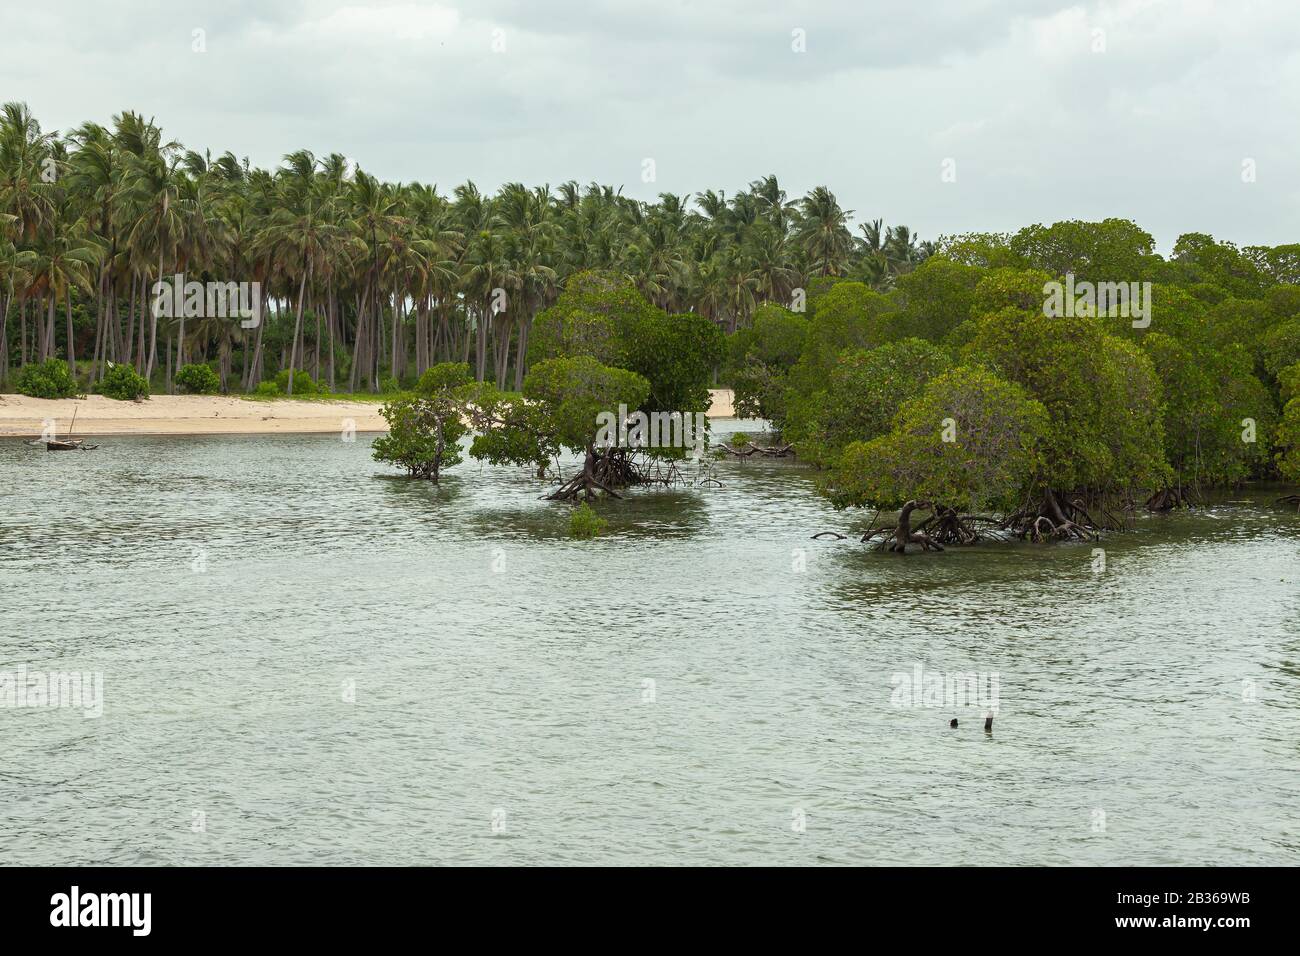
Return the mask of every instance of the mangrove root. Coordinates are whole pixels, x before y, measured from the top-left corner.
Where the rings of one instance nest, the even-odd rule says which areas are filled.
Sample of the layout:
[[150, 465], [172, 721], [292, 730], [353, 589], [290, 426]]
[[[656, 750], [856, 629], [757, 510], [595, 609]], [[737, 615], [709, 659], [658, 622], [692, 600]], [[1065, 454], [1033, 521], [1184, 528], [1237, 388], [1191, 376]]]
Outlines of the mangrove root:
[[1052, 491], [1047, 490], [1037, 505], [1023, 509], [1003, 521], [1002, 528], [1022, 540], [1041, 541], [1057, 539], [1098, 540], [1100, 527], [1084, 507], [1080, 499], [1063, 501]]

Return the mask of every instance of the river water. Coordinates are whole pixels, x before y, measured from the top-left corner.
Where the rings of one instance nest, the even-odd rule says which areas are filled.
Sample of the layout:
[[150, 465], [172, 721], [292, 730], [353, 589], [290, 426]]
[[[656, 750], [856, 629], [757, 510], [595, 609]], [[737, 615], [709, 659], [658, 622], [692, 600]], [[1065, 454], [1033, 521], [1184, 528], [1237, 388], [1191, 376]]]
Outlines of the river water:
[[[869, 515], [836, 512], [814, 494], [809, 473], [782, 462], [719, 462], [721, 487], [643, 490], [599, 507], [610, 528], [594, 542], [569, 539], [566, 507], [537, 500], [544, 489], [524, 471], [464, 463], [436, 486], [399, 479], [369, 458], [370, 436], [104, 438], [96, 452], [56, 454], [0, 439], [0, 671], [102, 673], [102, 717], [52, 705], [0, 708], [0, 858], [9, 864], [1294, 864], [1300, 861], [1300, 517], [1264, 492], [1240, 493], [1195, 513], [1142, 519], [1135, 530], [1095, 545], [994, 545], [901, 557], [874, 552], [855, 539], [810, 541], [818, 530], [861, 531]], [[922, 678], [976, 672], [983, 701], [908, 692], [919, 667]], [[989, 704], [998, 710], [991, 735], [981, 728]]]

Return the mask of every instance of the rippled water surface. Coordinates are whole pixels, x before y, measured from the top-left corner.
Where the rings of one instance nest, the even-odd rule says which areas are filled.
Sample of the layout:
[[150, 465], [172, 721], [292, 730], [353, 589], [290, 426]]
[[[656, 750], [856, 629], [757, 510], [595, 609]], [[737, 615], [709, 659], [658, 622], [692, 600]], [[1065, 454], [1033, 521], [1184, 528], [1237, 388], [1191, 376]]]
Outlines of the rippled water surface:
[[[56, 454], [0, 439], [0, 669], [102, 671], [105, 703], [101, 719], [51, 707], [0, 708], [0, 857], [8, 864], [436, 864], [440, 863], [1251, 864], [1300, 862], [1300, 516], [1247, 492], [1190, 515], [1144, 519], [1134, 532], [1105, 540], [1105, 571], [1093, 573], [1092, 545], [999, 545], [900, 558], [870, 551], [855, 539], [811, 541], [814, 531], [863, 529], [868, 515], [837, 513], [813, 494], [807, 473], [779, 462], [720, 463], [721, 490], [633, 490], [626, 501], [600, 505], [609, 534], [589, 543], [568, 539], [566, 507], [537, 500], [543, 488], [525, 472], [464, 463], [436, 487], [392, 477], [369, 457], [369, 437], [104, 438], [96, 452]], [[891, 676], [915, 670], [997, 674], [1000, 711], [991, 737], [974, 709], [893, 705]]]

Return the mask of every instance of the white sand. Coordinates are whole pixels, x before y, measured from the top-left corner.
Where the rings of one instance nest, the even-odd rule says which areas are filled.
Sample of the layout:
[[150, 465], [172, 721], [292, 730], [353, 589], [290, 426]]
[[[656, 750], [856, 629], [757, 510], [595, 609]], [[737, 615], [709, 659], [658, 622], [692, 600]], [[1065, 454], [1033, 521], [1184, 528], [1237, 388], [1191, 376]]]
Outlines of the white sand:
[[[146, 435], [314, 433], [340, 432], [350, 424], [359, 432], [386, 431], [387, 425], [379, 414], [379, 403], [332, 400], [290, 400], [258, 401], [222, 396], [157, 395], [141, 402], [118, 401], [94, 394], [84, 399], [46, 400], [11, 394], [0, 395], [0, 436], [34, 437], [41, 435], [48, 420], [54, 421], [56, 436], [65, 437], [76, 409], [75, 436], [138, 434]], [[732, 415], [731, 390], [713, 389], [712, 418]]]

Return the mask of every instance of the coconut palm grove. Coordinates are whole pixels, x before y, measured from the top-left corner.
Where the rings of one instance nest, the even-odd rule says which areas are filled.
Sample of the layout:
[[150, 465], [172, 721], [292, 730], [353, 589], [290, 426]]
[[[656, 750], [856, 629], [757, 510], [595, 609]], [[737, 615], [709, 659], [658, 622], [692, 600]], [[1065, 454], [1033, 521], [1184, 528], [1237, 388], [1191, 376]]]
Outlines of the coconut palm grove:
[[[685, 413], [707, 410], [710, 386], [733, 388], [738, 413], [766, 420], [772, 432], [749, 451], [790, 453], [816, 470], [818, 489], [835, 503], [900, 513], [866, 535], [893, 549], [936, 550], [991, 537], [1086, 538], [1127, 525], [1136, 506], [1164, 512], [1244, 481], [1300, 481], [1300, 245], [1242, 247], [1186, 232], [1163, 257], [1140, 225], [1124, 219], [1028, 225], [1016, 232], [944, 235], [922, 240], [906, 226], [856, 218], [825, 186], [793, 198], [769, 175], [730, 192], [712, 188], [641, 203], [601, 183], [507, 184], [489, 195], [474, 185], [382, 182], [338, 153], [292, 152], [274, 169], [172, 141], [157, 122], [130, 111], [64, 132], [46, 131], [24, 104], [14, 102], [0, 116], [0, 377], [5, 389], [48, 399], [95, 392], [123, 401], [171, 391], [293, 397], [369, 393], [384, 396], [393, 433], [376, 453], [426, 479], [459, 462], [455, 439], [469, 429], [472, 456], [545, 470], [562, 447], [586, 455], [587, 468], [563, 497], [612, 496], [647, 477], [645, 461], [665, 453], [594, 446], [594, 413], [619, 406]], [[159, 310], [157, 283], [256, 283], [261, 292], [248, 321]], [[1061, 316], [1044, 309], [1045, 287], [1068, 278], [1071, 283], [1150, 283], [1149, 323], [1085, 304]]]

